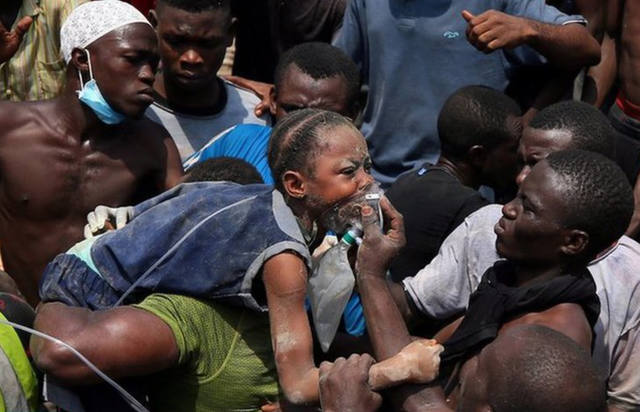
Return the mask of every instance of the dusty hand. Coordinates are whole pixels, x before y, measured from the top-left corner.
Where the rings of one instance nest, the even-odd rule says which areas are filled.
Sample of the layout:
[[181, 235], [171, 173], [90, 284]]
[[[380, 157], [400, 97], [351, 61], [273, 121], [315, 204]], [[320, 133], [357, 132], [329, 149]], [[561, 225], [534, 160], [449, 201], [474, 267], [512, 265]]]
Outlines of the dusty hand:
[[24, 35], [32, 24], [34, 18], [27, 16], [18, 21], [15, 30], [11, 31], [7, 30], [1, 22], [0, 25], [0, 63], [6, 62], [15, 54], [19, 47]]
[[465, 9], [461, 16], [469, 23], [466, 32], [468, 41], [479, 50], [485, 53], [490, 53], [498, 49], [504, 48], [511, 49], [526, 43], [533, 34], [533, 30], [530, 20], [510, 15], [494, 10], [489, 10], [479, 15], [475, 16]]
[[[119, 229], [125, 226], [133, 216], [134, 210], [132, 206], [113, 208], [107, 206], [99, 205], [96, 209], [87, 215], [87, 223], [84, 228], [84, 235], [86, 239], [90, 238], [104, 230]], [[115, 228], [113, 225], [115, 222]]]
[[361, 412], [368, 412], [377, 410], [381, 405], [383, 398], [369, 387], [369, 371], [375, 360], [368, 354], [361, 355], [353, 354], [348, 359], [338, 358], [334, 363], [324, 362], [320, 365], [319, 372], [320, 400], [323, 411], [328, 412], [342, 411]]
[[438, 376], [440, 361], [440, 354], [444, 349], [442, 345], [438, 344], [436, 340], [420, 339], [414, 341], [406, 346], [397, 354], [375, 365], [371, 368], [369, 382], [371, 387], [375, 390], [379, 390], [405, 383], [423, 384], [431, 382]]
[[396, 256], [405, 244], [404, 224], [402, 215], [394, 208], [386, 197], [382, 197], [380, 204], [384, 217], [386, 229], [386, 233], [381, 233], [377, 217], [373, 209], [367, 205], [362, 208], [362, 222], [364, 229], [364, 234], [363, 241], [358, 250], [356, 268], [358, 275], [366, 274], [370, 275], [383, 276], [392, 259]]

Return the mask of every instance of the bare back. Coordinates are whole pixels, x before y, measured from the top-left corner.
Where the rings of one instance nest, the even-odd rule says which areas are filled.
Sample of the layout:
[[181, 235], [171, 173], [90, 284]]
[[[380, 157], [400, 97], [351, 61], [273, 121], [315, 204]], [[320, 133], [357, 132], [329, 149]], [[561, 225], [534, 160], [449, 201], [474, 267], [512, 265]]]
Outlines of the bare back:
[[623, 13], [621, 17], [619, 53], [619, 73], [621, 91], [626, 98], [633, 104], [640, 105], [640, 1], [636, 0], [612, 0], [615, 2], [623, 3], [622, 7]]
[[115, 206], [133, 204], [160, 192], [176, 183], [182, 171], [176, 154], [171, 153], [171, 142], [165, 131], [147, 120], [131, 121], [115, 127], [101, 127], [85, 136], [72, 136], [64, 126], [65, 113], [57, 106], [58, 100], [33, 103], [4, 103], [0, 105], [0, 122], [3, 126], [0, 135], [0, 246], [5, 267], [29, 302], [33, 304], [37, 302], [38, 283], [44, 267], [51, 259], [83, 238], [82, 232], [87, 213], [100, 204]]

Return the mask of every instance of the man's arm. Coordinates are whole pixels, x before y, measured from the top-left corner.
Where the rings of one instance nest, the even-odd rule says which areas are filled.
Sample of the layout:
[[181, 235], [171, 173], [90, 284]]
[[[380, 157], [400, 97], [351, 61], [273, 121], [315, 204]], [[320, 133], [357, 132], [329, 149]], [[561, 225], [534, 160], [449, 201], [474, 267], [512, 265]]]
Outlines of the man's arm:
[[[35, 329], [59, 339], [75, 348], [105, 373], [111, 377], [133, 376], [144, 375], [159, 371], [177, 364], [178, 358], [178, 350], [174, 335], [168, 325], [158, 317], [142, 309], [124, 307], [94, 312], [84, 308], [72, 307], [56, 302], [40, 305], [34, 324]], [[85, 384], [97, 382], [100, 380], [80, 359], [65, 347], [33, 335], [30, 346], [34, 360], [40, 369], [68, 384]]]
[[[373, 346], [376, 359], [383, 360], [392, 357], [412, 341], [411, 337], [400, 313], [395, 304], [387, 285], [385, 278], [387, 268], [391, 260], [399, 251], [405, 242], [402, 216], [396, 211], [387, 199], [383, 198], [380, 203], [385, 216], [385, 220], [391, 229], [384, 235], [380, 233], [373, 210], [369, 207], [363, 207], [362, 215], [365, 232], [363, 242], [358, 250], [357, 265], [357, 278], [369, 335]], [[394, 404], [401, 410], [430, 411], [448, 410], [440, 389], [436, 386], [427, 387], [411, 385], [404, 385], [390, 390]]]
[[296, 405], [319, 402], [318, 381], [318, 370], [315, 366], [313, 358], [313, 342], [309, 322], [304, 306], [304, 300], [306, 295], [307, 275], [307, 270], [301, 258], [292, 253], [282, 253], [268, 260], [263, 267], [263, 279], [266, 291], [269, 314], [272, 344], [280, 385], [287, 400]]
[[165, 135], [162, 142], [163, 144], [163, 148], [166, 154], [166, 160], [165, 169], [160, 174], [158, 184], [160, 191], [165, 191], [181, 183], [184, 173], [180, 156], [177, 148], [174, 142], [168, 133], [165, 130]]
[[601, 60], [599, 64], [590, 68], [586, 76], [582, 94], [582, 100], [598, 107], [602, 105], [614, 82], [617, 74], [617, 54], [615, 40], [618, 23], [616, 15], [613, 10], [616, 6], [617, 0], [576, 0], [575, 6], [577, 11], [587, 19], [588, 23], [587, 27], [594, 37], [601, 42]]
[[465, 9], [462, 13], [463, 18], [468, 22], [467, 35], [468, 40], [479, 50], [488, 53], [504, 48], [509, 49], [524, 45], [528, 45], [545, 57], [551, 65], [569, 71], [578, 70], [583, 67], [598, 64], [600, 60], [600, 47], [597, 41], [582, 24], [568, 24], [562, 25], [548, 24], [527, 18], [510, 15], [496, 10], [490, 10], [475, 16]]
[[640, 178], [636, 180], [633, 191], [634, 197], [634, 211], [629, 225], [625, 233], [626, 236], [633, 238], [637, 235], [640, 230]]
[[609, 412], [620, 411], [640, 410], [640, 375], [638, 371], [640, 367], [640, 356], [638, 356], [640, 349], [640, 325], [636, 325], [629, 330], [624, 332], [616, 344], [616, 348], [611, 361], [612, 365], [607, 384], [607, 389]]

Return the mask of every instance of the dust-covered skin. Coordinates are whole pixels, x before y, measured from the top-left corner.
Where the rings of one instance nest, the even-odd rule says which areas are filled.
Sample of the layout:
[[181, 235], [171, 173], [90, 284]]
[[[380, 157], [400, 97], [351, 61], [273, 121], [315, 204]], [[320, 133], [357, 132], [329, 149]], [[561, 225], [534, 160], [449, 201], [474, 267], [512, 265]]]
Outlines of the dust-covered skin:
[[429, 339], [420, 339], [409, 344], [394, 356], [372, 366], [369, 373], [369, 383], [372, 389], [377, 391], [401, 384], [406, 383], [422, 384], [431, 382], [438, 376], [440, 363], [440, 354], [445, 348], [435, 340]]

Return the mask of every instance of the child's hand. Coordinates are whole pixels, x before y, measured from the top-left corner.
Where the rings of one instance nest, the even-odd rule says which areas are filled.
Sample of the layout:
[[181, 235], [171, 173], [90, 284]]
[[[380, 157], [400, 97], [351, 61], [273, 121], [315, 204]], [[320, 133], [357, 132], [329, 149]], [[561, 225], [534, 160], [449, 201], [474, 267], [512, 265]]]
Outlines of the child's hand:
[[358, 276], [367, 275], [372, 276], [383, 277], [391, 261], [399, 252], [406, 243], [404, 229], [403, 217], [391, 204], [387, 198], [383, 197], [380, 201], [380, 206], [384, 215], [386, 233], [382, 233], [377, 223], [378, 219], [374, 210], [369, 206], [364, 206], [361, 211], [364, 230], [364, 234], [363, 241], [359, 248], [358, 252], [356, 265]]

